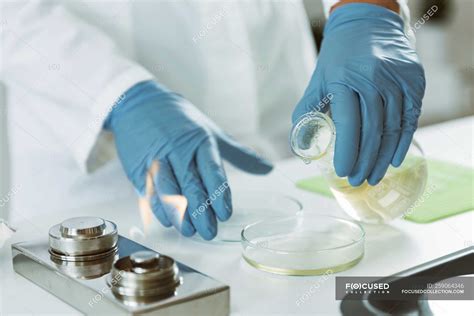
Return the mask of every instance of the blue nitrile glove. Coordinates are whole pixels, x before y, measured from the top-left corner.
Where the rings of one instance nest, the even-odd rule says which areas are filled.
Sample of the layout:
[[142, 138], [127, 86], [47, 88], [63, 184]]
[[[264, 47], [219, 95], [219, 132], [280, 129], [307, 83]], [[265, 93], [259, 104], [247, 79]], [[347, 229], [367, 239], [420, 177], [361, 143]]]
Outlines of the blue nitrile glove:
[[341, 177], [348, 176], [350, 184], [357, 187], [367, 179], [369, 184], [374, 185], [381, 180], [390, 164], [397, 167], [402, 163], [410, 145], [420, 113], [425, 87], [424, 71], [415, 52], [404, 33], [402, 19], [394, 12], [381, 6], [357, 3], [340, 6], [333, 11], [325, 27], [323, 40], [316, 69], [302, 99], [297, 105], [293, 114], [293, 124], [302, 115], [313, 110], [324, 111], [329, 110], [321, 100], [330, 100], [330, 111], [336, 127], [336, 138], [334, 164], [337, 175]]
[[[227, 220], [232, 214], [231, 196], [222, 164], [221, 156], [237, 167], [250, 173], [261, 174], [267, 173], [272, 169], [272, 165], [258, 156], [252, 151], [243, 147], [227, 135], [193, 105], [181, 96], [152, 81], [147, 81], [136, 85], [126, 92], [123, 99], [112, 111], [103, 126], [113, 132], [119, 157], [127, 175], [139, 193], [144, 196], [146, 175], [153, 161], [158, 161], [159, 169], [153, 181], [156, 193], [151, 200], [151, 206], [154, 213], [163, 225], [168, 227], [174, 225], [185, 236], [193, 235], [197, 231], [206, 240], [212, 239], [217, 233], [216, 217], [221, 221]], [[181, 195], [187, 198], [187, 207], [183, 219], [179, 224], [170, 219], [175, 217], [173, 206], [164, 202], [161, 195]]]

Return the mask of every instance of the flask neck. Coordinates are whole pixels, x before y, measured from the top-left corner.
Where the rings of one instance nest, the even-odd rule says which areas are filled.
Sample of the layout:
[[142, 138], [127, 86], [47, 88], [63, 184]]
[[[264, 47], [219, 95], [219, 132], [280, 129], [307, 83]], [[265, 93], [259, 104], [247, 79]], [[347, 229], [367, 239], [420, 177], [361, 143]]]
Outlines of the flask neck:
[[302, 116], [292, 128], [290, 142], [293, 153], [302, 159], [307, 164], [317, 160], [318, 167], [328, 170], [333, 170], [333, 163], [335, 135], [335, 127], [331, 118], [324, 113], [312, 111]]

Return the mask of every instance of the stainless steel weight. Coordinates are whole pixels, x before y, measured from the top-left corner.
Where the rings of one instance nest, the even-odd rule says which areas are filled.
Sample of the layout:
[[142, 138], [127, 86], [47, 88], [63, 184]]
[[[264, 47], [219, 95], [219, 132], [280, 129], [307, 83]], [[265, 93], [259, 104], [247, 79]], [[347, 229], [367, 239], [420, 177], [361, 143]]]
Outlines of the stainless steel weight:
[[17, 272], [86, 314], [122, 314], [133, 315], [156, 314], [170, 315], [175, 314], [200, 314], [229, 315], [229, 287], [222, 284], [166, 255], [160, 254], [118, 234], [117, 227], [113, 222], [95, 217], [74, 217], [53, 226], [49, 231], [49, 239], [41, 239], [29, 242], [23, 242], [12, 245], [13, 268]]
[[178, 273], [179, 271], [177, 266], [172, 258], [150, 251], [141, 251], [131, 254], [130, 256], [119, 259], [113, 266], [108, 282], [114, 294], [121, 299], [130, 303], [134, 303], [145, 302], [167, 297], [174, 295], [176, 289], [179, 285], [181, 281]]
[[[113, 222], [107, 221], [101, 218], [93, 217], [76, 217], [65, 220], [61, 223], [52, 227], [49, 231], [49, 243], [52, 255], [63, 256], [63, 259], [69, 259], [73, 261], [82, 259], [78, 256], [90, 256], [91, 261], [98, 258], [92, 255], [100, 255], [109, 252], [116, 247], [118, 237], [117, 228]], [[82, 260], [88, 260], [88, 257], [83, 257]]]

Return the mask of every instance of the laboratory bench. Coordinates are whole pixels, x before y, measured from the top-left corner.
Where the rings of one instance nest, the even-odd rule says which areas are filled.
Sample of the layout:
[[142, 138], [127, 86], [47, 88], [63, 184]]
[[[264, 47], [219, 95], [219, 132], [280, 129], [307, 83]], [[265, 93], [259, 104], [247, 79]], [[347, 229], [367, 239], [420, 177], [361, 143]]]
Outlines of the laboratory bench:
[[[326, 276], [309, 276], [301, 277], [276, 275], [260, 271], [252, 267], [242, 259], [240, 243], [205, 242], [195, 237], [190, 239], [180, 236], [175, 230], [161, 227], [155, 219], [144, 223], [139, 213], [136, 198], [131, 196], [120, 198], [112, 202], [85, 208], [65, 210], [47, 217], [25, 219], [23, 225], [18, 225], [18, 230], [5, 244], [0, 251], [0, 315], [19, 314], [44, 314], [77, 315], [79, 312], [14, 272], [11, 261], [11, 243], [43, 237], [50, 227], [68, 217], [90, 215], [99, 216], [113, 221], [119, 226], [119, 233], [161, 253], [168, 254], [177, 260], [230, 286], [231, 290], [231, 315], [296, 315], [300, 314], [323, 315], [340, 315], [340, 301], [335, 300], [335, 276], [387, 276], [473, 245], [473, 235], [474, 211], [467, 212], [427, 224], [420, 224], [400, 219], [383, 226], [365, 226], [366, 234], [365, 254], [362, 260], [349, 270]], [[295, 182], [309, 176], [307, 167], [298, 159], [288, 159], [277, 163], [271, 174], [267, 176], [252, 176], [232, 170], [228, 172], [230, 186], [235, 189], [242, 188], [280, 192], [294, 197], [304, 204], [304, 211], [347, 217], [334, 200], [296, 188]], [[473, 149], [474, 117], [468, 117], [418, 129], [416, 136], [427, 157], [450, 161], [473, 167]]]

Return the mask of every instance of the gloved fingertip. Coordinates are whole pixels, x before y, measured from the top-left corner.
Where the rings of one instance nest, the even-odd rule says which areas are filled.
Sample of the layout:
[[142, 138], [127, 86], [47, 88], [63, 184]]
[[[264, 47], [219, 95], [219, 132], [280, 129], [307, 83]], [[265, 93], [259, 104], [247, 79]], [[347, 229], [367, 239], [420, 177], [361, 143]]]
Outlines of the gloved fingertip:
[[165, 227], [167, 227], [167, 228], [172, 226], [173, 225], [169, 222], [162, 220], [159, 219], [161, 218], [158, 218], [161, 224]]
[[273, 165], [272, 163], [264, 159], [260, 159], [259, 163], [260, 164], [256, 166], [254, 174], [267, 174], [272, 171], [274, 166]]
[[403, 160], [397, 157], [394, 157], [391, 163], [392, 166], [396, 168], [397, 168], [402, 164]]
[[352, 176], [348, 178], [349, 184], [354, 187], [357, 187], [361, 185], [365, 180], [366, 179], [362, 177], [357, 175], [358, 176]]
[[227, 205], [225, 205], [224, 210], [218, 211], [216, 211], [216, 215], [219, 221], [223, 222], [228, 220], [232, 215], [232, 208]]
[[382, 177], [378, 176], [376, 177], [374, 176], [370, 176], [367, 180], [368, 184], [372, 186], [375, 186], [376, 185], [381, 181]]
[[212, 240], [217, 234], [217, 226], [213, 225], [211, 225], [209, 226], [204, 228], [198, 231], [202, 238], [206, 240]]
[[186, 237], [190, 237], [194, 235], [196, 231], [193, 225], [187, 221], [186, 220], [182, 223], [180, 231], [182, 235]]
[[165, 206], [161, 203], [158, 197], [154, 195], [151, 199], [151, 209], [156, 218], [158, 219], [163, 226], [168, 227], [172, 226], [172, 224], [168, 219], [166, 213], [164, 209]]
[[401, 137], [397, 148], [391, 162], [392, 166], [396, 168], [400, 166], [403, 162], [409, 150], [410, 145], [413, 138], [413, 133], [406, 133], [401, 135]]
[[218, 140], [220, 153], [221, 153], [222, 157], [238, 168], [246, 172], [254, 174], [266, 174], [270, 172], [273, 168], [273, 164], [269, 161], [259, 156], [255, 151], [251, 149], [241, 145], [237, 142], [227, 135], [223, 134]]
[[345, 177], [349, 176], [350, 172], [352, 171], [350, 168], [343, 164], [335, 162], [334, 166], [336, 174], [339, 177]]
[[249, 163], [246, 167], [246, 171], [251, 173], [253, 174], [262, 175], [267, 174], [273, 170], [273, 164], [269, 161], [260, 157], [257, 157], [256, 155], [252, 155], [257, 159], [254, 159], [254, 161]]
[[356, 161], [355, 157], [357, 157], [357, 153], [348, 151], [341, 150], [341, 148], [346, 149], [347, 145], [343, 143], [336, 147], [336, 150], [335, 150], [333, 163], [336, 174], [340, 177], [346, 177], [350, 176], [353, 171]]
[[378, 184], [384, 177], [387, 172], [389, 165], [384, 158], [381, 162], [380, 160], [375, 166], [373, 170], [369, 176], [367, 180], [369, 185], [374, 186]]

